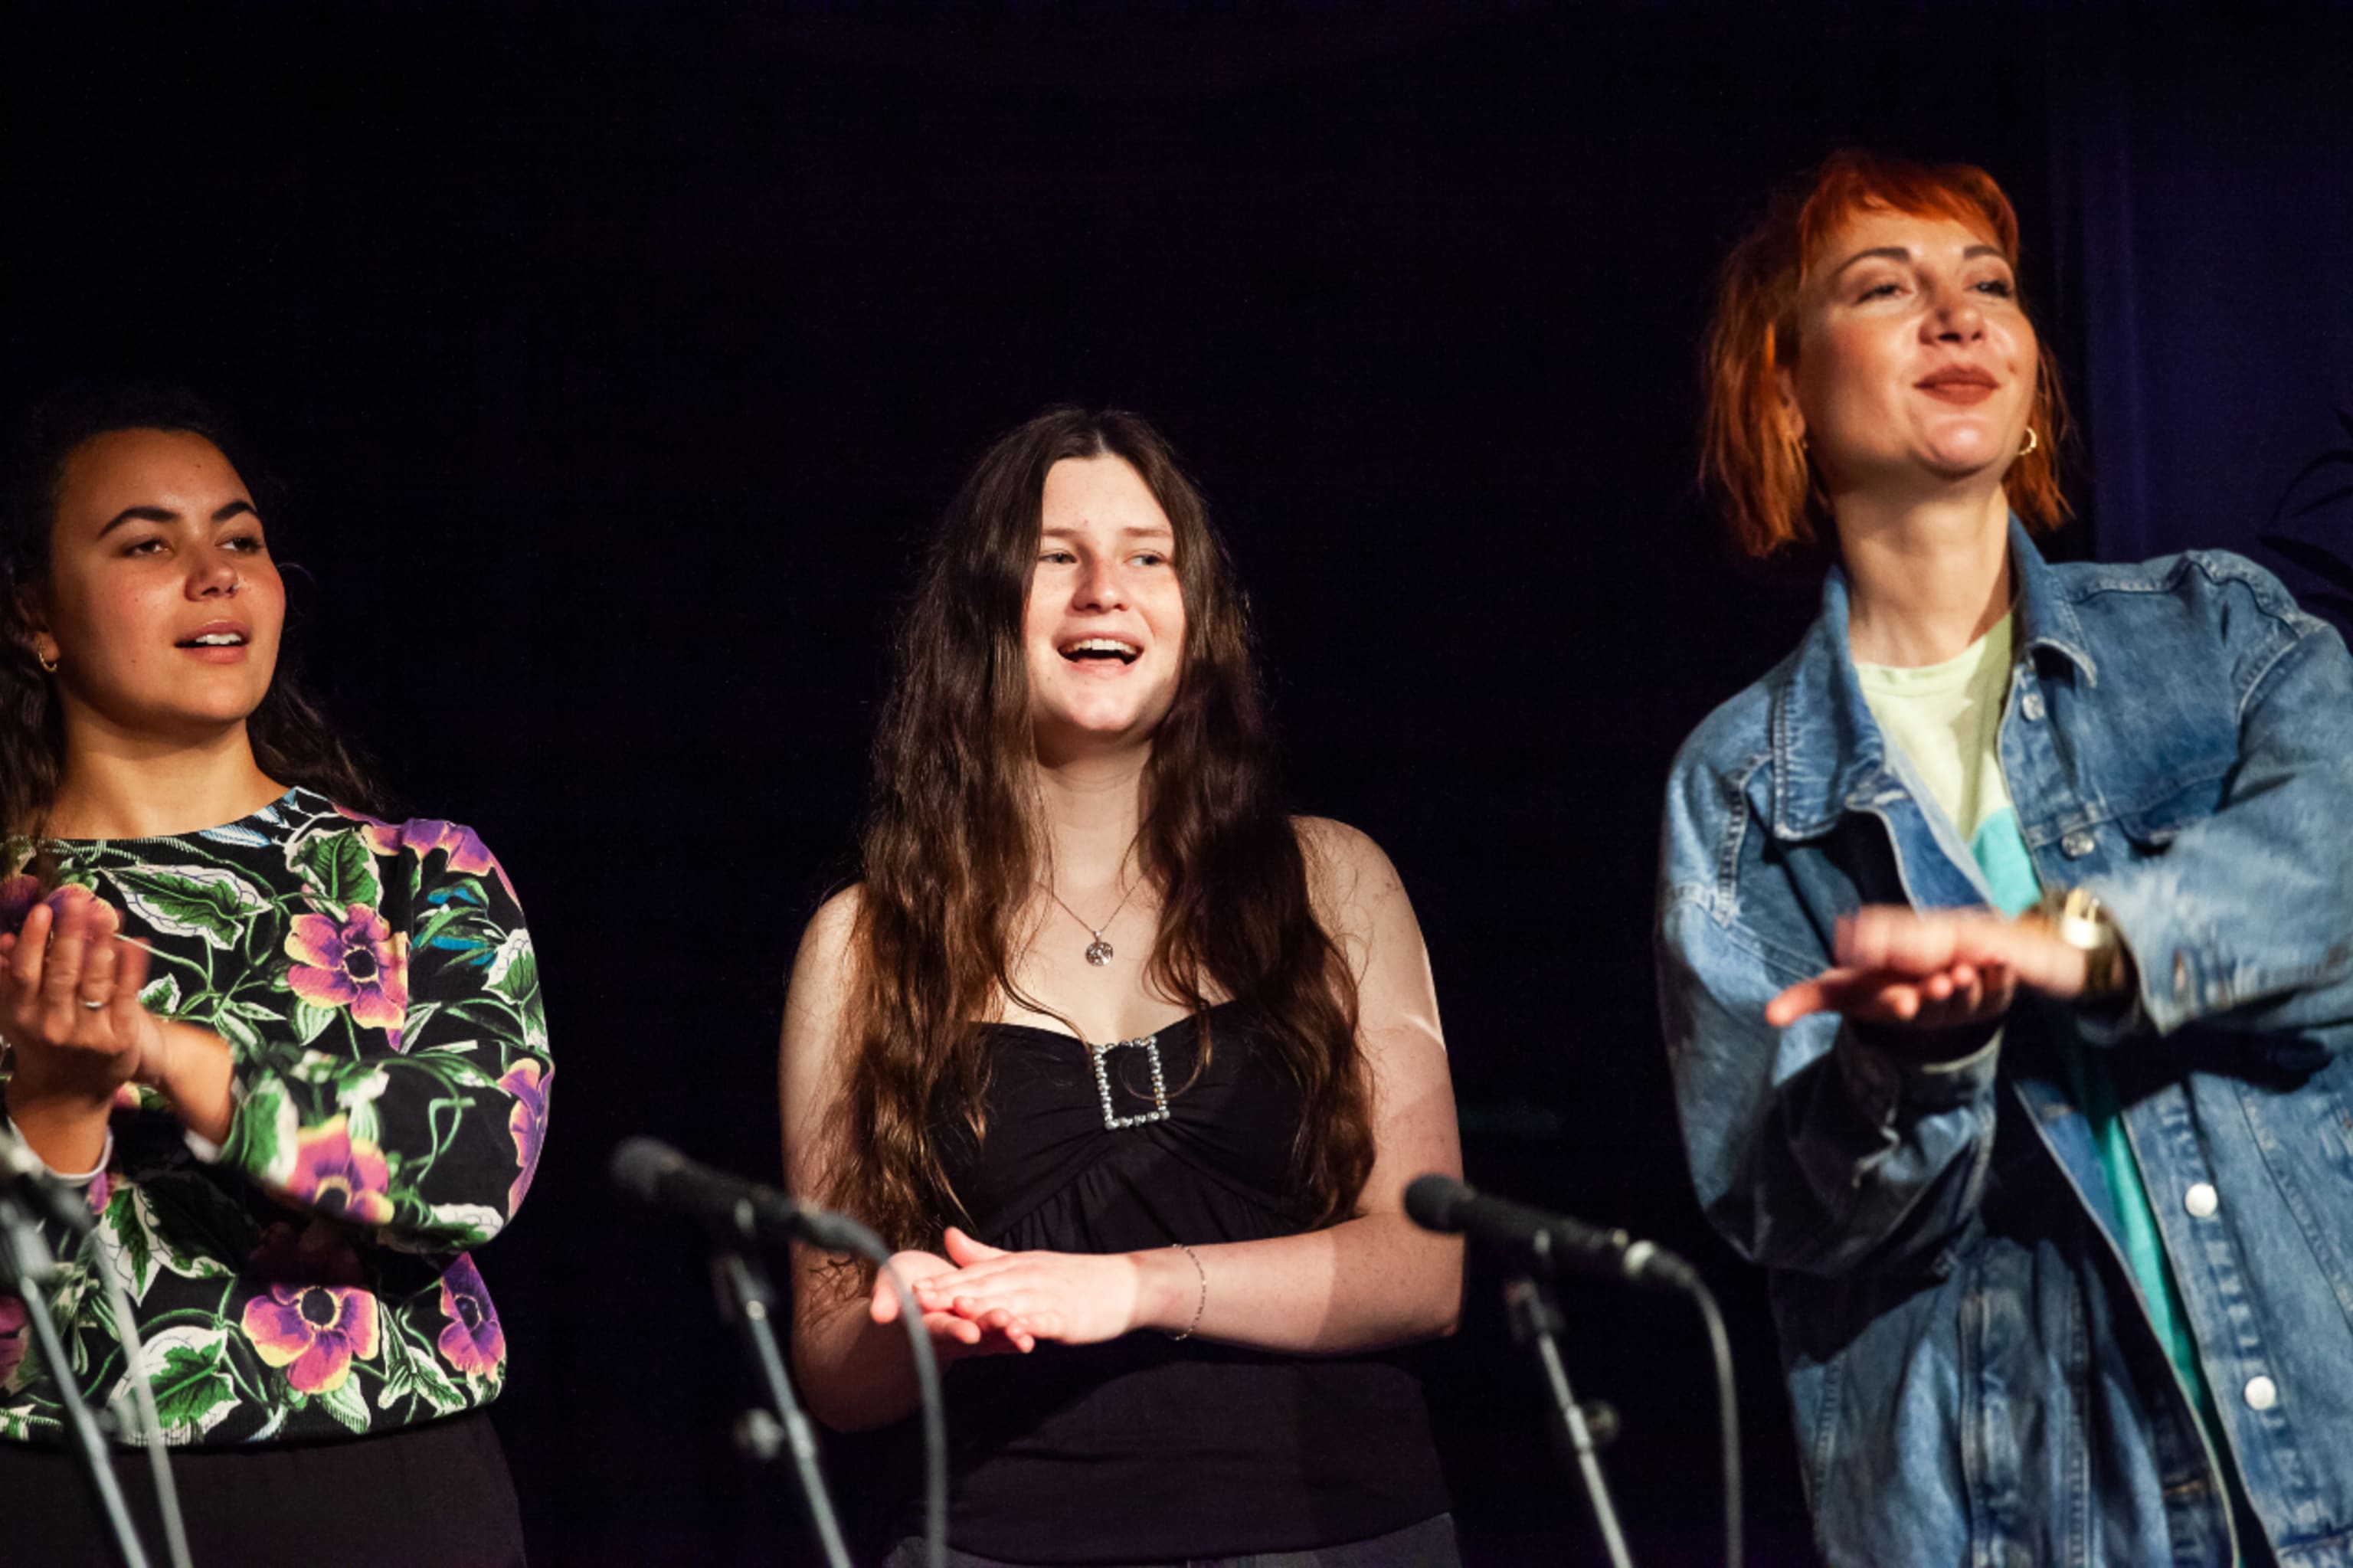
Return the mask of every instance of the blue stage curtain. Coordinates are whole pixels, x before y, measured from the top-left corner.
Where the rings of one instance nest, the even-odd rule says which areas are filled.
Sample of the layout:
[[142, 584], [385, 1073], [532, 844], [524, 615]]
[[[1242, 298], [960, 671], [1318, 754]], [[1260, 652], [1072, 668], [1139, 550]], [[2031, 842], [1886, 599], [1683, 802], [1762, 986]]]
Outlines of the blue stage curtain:
[[2236, 549], [2280, 573], [2307, 607], [2353, 633], [2353, 123], [2342, 69], [2353, 31], [2343, 20], [2253, 21], [2105, 7], [2052, 29], [2052, 192], [2063, 316], [2082, 336], [2074, 384], [2091, 464], [2090, 522], [2102, 557], [2131, 560], [2196, 546]]

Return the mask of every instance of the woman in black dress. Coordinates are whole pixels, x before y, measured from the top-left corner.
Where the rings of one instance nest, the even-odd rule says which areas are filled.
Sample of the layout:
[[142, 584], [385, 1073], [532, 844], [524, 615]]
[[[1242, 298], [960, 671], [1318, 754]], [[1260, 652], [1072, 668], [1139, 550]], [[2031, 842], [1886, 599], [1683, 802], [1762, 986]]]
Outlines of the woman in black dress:
[[[1453, 1563], [1453, 1534], [1418, 1382], [1386, 1351], [1452, 1330], [1462, 1286], [1460, 1244], [1418, 1231], [1401, 1213], [1402, 1188], [1418, 1173], [1460, 1170], [1453, 1103], [1425, 948], [1394, 868], [1364, 834], [1281, 810], [1240, 594], [1200, 501], [1155, 430], [1134, 415], [1054, 409], [1003, 437], [984, 458], [945, 518], [901, 635], [898, 680], [881, 724], [860, 883], [828, 901], [809, 925], [795, 970], [782, 1041], [783, 1107], [792, 1183], [871, 1223], [896, 1246], [949, 1374], [953, 1545], [964, 1562], [1137, 1563], [1298, 1552], [1284, 1562], [1368, 1565]], [[849, 1260], [804, 1252], [796, 1262], [795, 1360], [811, 1407], [835, 1427], [877, 1427], [908, 1415], [916, 1394], [893, 1298]]]

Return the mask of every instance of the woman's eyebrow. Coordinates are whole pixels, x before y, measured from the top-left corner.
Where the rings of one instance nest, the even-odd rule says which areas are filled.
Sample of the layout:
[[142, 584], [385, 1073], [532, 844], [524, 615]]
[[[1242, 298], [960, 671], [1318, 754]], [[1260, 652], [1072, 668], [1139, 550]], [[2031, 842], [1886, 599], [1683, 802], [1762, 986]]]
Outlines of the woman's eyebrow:
[[[135, 505], [120, 512], [101, 528], [98, 536], [101, 538], [117, 527], [128, 522], [142, 521], [162, 524], [170, 524], [180, 520], [181, 514], [168, 508], [152, 505]], [[210, 515], [214, 524], [224, 523], [240, 515], [259, 515], [249, 500], [239, 498], [224, 503]]]
[[[1130, 524], [1117, 530], [1118, 536], [1124, 538], [1173, 538], [1173, 526], [1161, 524], [1139, 525]], [[1045, 527], [1041, 531], [1041, 537], [1050, 539], [1077, 539], [1084, 537], [1088, 530], [1082, 525], [1064, 524]]]
[[[1867, 249], [1857, 252], [1840, 264], [1831, 276], [1834, 279], [1855, 263], [1867, 259], [1878, 258], [1907, 263], [1914, 260], [1912, 252], [1903, 246], [1884, 246]], [[2007, 261], [2008, 256], [1997, 246], [1980, 243], [1966, 248], [1962, 253], [1962, 260], [1970, 260], [1985, 256], [1992, 256]]]
[[142, 521], [167, 524], [179, 520], [180, 514], [167, 508], [149, 505], [135, 505], [120, 512], [100, 529], [99, 536], [103, 537], [120, 525], [128, 522]]

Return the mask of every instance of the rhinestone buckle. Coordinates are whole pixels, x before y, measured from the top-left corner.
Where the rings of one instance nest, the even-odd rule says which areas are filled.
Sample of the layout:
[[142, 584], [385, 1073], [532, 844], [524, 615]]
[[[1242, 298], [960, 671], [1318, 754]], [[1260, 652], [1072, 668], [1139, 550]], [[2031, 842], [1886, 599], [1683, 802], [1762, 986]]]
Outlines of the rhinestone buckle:
[[[1117, 1130], [1167, 1119], [1170, 1115], [1161, 1059], [1155, 1034], [1094, 1045], [1090, 1047], [1103, 1121], [1107, 1129]], [[1110, 1053], [1125, 1048], [1140, 1048], [1146, 1054], [1155, 1109], [1123, 1118], [1115, 1114], [1107, 1062]]]

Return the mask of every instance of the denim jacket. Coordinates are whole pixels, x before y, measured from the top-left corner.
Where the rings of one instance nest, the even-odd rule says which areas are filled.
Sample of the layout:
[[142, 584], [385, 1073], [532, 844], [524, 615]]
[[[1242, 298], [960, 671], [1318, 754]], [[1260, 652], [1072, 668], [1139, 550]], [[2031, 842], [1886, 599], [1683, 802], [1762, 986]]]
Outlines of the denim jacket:
[[[1657, 934], [1662, 1009], [1690, 1165], [1708, 1218], [1745, 1255], [1766, 1266], [1820, 1546], [1833, 1563], [2229, 1563], [2236, 1547], [2231, 1507], [2205, 1433], [2117, 1247], [2108, 1192], [2052, 1041], [2066, 1021], [2047, 1000], [2022, 999], [1991, 1044], [1962, 1061], [1920, 1066], [1881, 1051], [1833, 1014], [1768, 1027], [1767, 1000], [1827, 967], [1835, 918], [1866, 902], [1960, 908], [1990, 902], [1972, 857], [1890, 754], [1862, 697], [1848, 645], [1845, 577], [1831, 571], [1820, 617], [1792, 655], [1705, 720], [1678, 755], [1666, 803]], [[2110, 909], [2137, 965], [2137, 996], [2120, 1023], [2077, 1022], [2107, 1064], [2230, 1449], [2274, 1550], [2293, 1568], [2353, 1564], [2353, 663], [2340, 637], [2249, 561], [2199, 552], [2133, 566], [2046, 564], [2013, 520], [2016, 658], [1998, 757], [2044, 887], [2088, 886]]]

